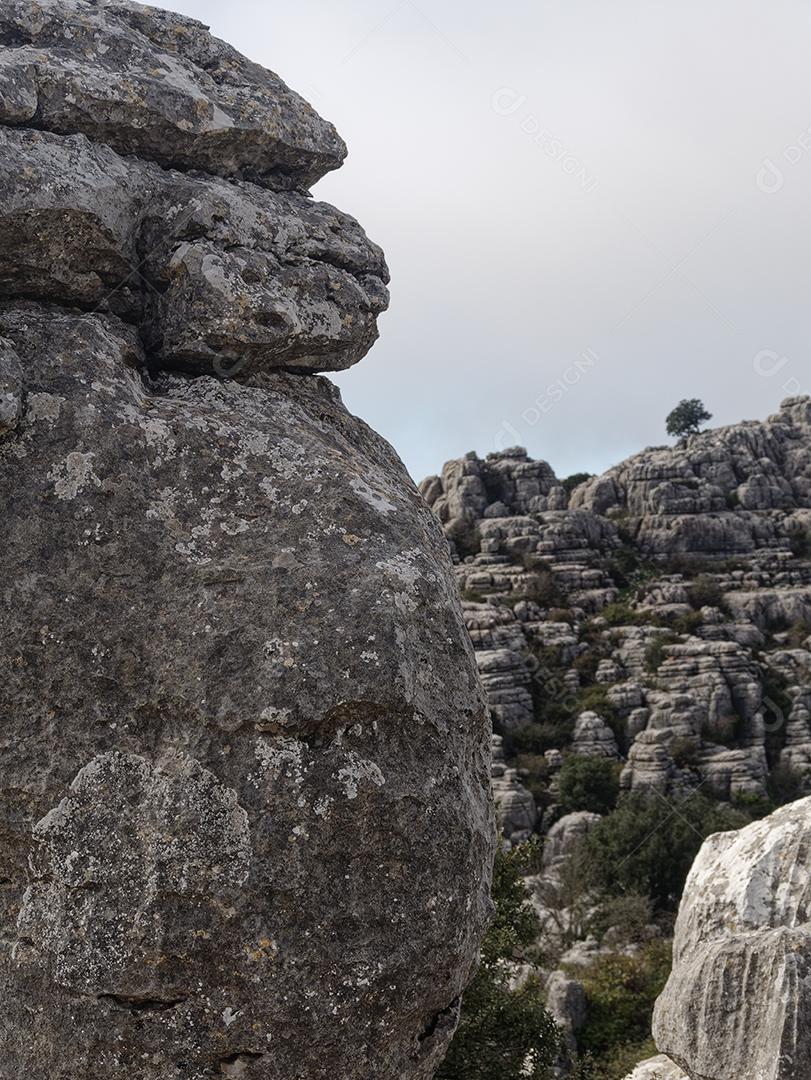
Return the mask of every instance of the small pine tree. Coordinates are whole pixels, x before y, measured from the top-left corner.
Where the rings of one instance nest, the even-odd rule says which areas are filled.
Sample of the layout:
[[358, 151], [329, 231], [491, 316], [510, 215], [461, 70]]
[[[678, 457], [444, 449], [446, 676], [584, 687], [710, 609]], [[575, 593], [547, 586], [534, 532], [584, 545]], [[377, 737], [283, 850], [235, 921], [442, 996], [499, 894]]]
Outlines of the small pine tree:
[[699, 399], [684, 399], [671, 411], [666, 420], [667, 435], [682, 439], [694, 434], [698, 434], [702, 426], [710, 421], [712, 417]]

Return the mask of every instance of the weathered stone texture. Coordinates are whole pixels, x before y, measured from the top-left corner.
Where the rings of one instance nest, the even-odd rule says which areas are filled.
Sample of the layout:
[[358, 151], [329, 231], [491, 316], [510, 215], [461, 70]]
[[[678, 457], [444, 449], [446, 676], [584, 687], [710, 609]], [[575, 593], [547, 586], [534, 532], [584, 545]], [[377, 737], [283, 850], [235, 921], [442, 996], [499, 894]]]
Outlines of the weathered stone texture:
[[448, 1045], [489, 913], [488, 882], [493, 845], [488, 717], [441, 530], [389, 445], [344, 409], [333, 385], [311, 373], [347, 367], [371, 347], [387, 298], [384, 256], [353, 220], [302, 190], [344, 157], [334, 129], [277, 79], [213, 39], [194, 20], [128, 3], [8, 0], [0, 13], [0, 257], [0, 488], [3, 492], [0, 710], [4, 718], [0, 788], [0, 1073], [9, 1080], [327, 1080], [430, 1080]]
[[772, 815], [737, 832], [718, 834], [707, 839], [688, 877], [675, 931], [673, 972], [656, 1006], [653, 1028], [657, 1046], [684, 1069], [692, 1080], [805, 1080], [811, 1073], [811, 935], [809, 931], [811, 798], [785, 806]]
[[64, 137], [36, 131], [0, 130], [0, 225], [5, 239], [0, 251], [0, 288], [6, 296], [50, 300], [114, 313], [139, 326], [152, 369], [179, 369], [233, 376], [249, 382], [267, 370], [321, 371], [347, 368], [362, 358], [378, 337], [376, 318], [388, 305], [388, 272], [381, 250], [368, 240], [356, 221], [328, 205], [295, 193], [276, 193], [250, 184], [165, 171], [152, 164], [122, 158], [107, 147], [94, 145], [83, 135]]
[[226, 44], [212, 37], [202, 23], [178, 14], [131, 3], [113, 3], [90, 0], [5, 0], [0, 16], [0, 123], [33, 126], [66, 135], [81, 133], [124, 154], [133, 154], [168, 167], [198, 169], [226, 176], [235, 176], [277, 188], [307, 187], [343, 161], [347, 149], [335, 130], [274, 74], [250, 62]]

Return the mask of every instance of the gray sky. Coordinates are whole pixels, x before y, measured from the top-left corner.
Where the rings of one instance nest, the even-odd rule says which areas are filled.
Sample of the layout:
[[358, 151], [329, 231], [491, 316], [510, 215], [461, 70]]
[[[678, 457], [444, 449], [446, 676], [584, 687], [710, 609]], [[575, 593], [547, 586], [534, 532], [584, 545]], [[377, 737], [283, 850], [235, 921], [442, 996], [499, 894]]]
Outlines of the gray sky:
[[319, 182], [313, 193], [357, 217], [386, 251], [392, 273], [392, 307], [381, 321], [382, 337], [365, 361], [338, 378], [347, 405], [392, 441], [417, 479], [472, 448], [481, 453], [520, 442], [564, 476], [576, 470], [600, 471], [640, 448], [664, 442], [664, 416], [683, 397], [701, 397], [719, 424], [767, 416], [788, 393], [811, 392], [808, 325], [811, 272], [811, 9], [806, 0], [516, 0], [496, 4], [473, 0], [296, 0], [294, 4], [240, 0], [169, 0], [165, 5], [198, 18], [249, 56], [273, 69], [336, 125], [351, 149], [345, 168]]

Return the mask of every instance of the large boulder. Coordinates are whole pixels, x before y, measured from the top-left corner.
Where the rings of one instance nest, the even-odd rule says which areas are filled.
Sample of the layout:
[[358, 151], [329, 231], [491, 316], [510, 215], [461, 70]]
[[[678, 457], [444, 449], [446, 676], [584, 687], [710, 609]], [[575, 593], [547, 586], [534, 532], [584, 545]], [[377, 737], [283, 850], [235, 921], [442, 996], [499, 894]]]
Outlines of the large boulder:
[[126, 3], [11, 2], [0, 13], [0, 120], [15, 127], [0, 131], [0, 434], [3, 770], [0, 779], [0, 1046], [3, 1076], [36, 1080], [322, 1080], [430, 1080], [448, 1046], [489, 914], [489, 871], [495, 834], [490, 796], [488, 717], [442, 531], [389, 445], [343, 408], [336, 388], [312, 371], [346, 366], [367, 351], [385, 300], [385, 262], [354, 220], [293, 190], [339, 162], [344, 149], [331, 128], [280, 83], [181, 17]]
[[656, 1006], [652, 1030], [658, 1047], [687, 1072], [691, 1080], [809, 1080], [811, 1072], [811, 798], [791, 804], [740, 831], [713, 835], [704, 843], [687, 881], [675, 931], [673, 972]]

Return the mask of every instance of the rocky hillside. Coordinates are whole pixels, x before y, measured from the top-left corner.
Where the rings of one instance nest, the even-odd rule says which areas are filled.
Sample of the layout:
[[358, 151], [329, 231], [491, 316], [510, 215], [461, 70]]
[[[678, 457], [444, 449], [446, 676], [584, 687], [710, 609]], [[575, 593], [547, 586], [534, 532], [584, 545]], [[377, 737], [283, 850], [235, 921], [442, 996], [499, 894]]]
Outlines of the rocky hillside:
[[[540, 833], [544, 858], [529, 883], [542, 926], [537, 946], [525, 972], [548, 980], [548, 1005], [570, 1035], [569, 1053], [596, 1055], [600, 1080], [619, 1080], [649, 1050], [650, 1012], [670, 967], [664, 956], [687, 871], [705, 835], [737, 827], [811, 791], [811, 397], [788, 399], [770, 419], [708, 431], [674, 447], [647, 449], [599, 477], [559, 479], [547, 463], [531, 460], [522, 449], [452, 461], [420, 486], [450, 540], [465, 615], [494, 723], [493, 783], [502, 835], [513, 845]], [[613, 979], [626, 988], [628, 1015], [613, 1030], [607, 1016], [619, 1015]], [[704, 1064], [695, 1075], [710, 1080], [744, 1073], [715, 1073]], [[670, 1035], [660, 1049], [675, 1047], [680, 1062], [689, 1058]]]
[[385, 260], [354, 219], [308, 196], [307, 185], [341, 163], [346, 149], [334, 129], [273, 74], [250, 63], [192, 19], [135, 4], [89, 0], [5, 0], [0, 7], [0, 527], [3, 754], [0, 781], [0, 1058], [3, 1078], [41, 1080], [328, 1080], [430, 1080], [449, 1043], [487, 919], [493, 842], [487, 716], [441, 530], [389, 445], [344, 409], [335, 388], [317, 373], [349, 367], [368, 351], [387, 300]]

